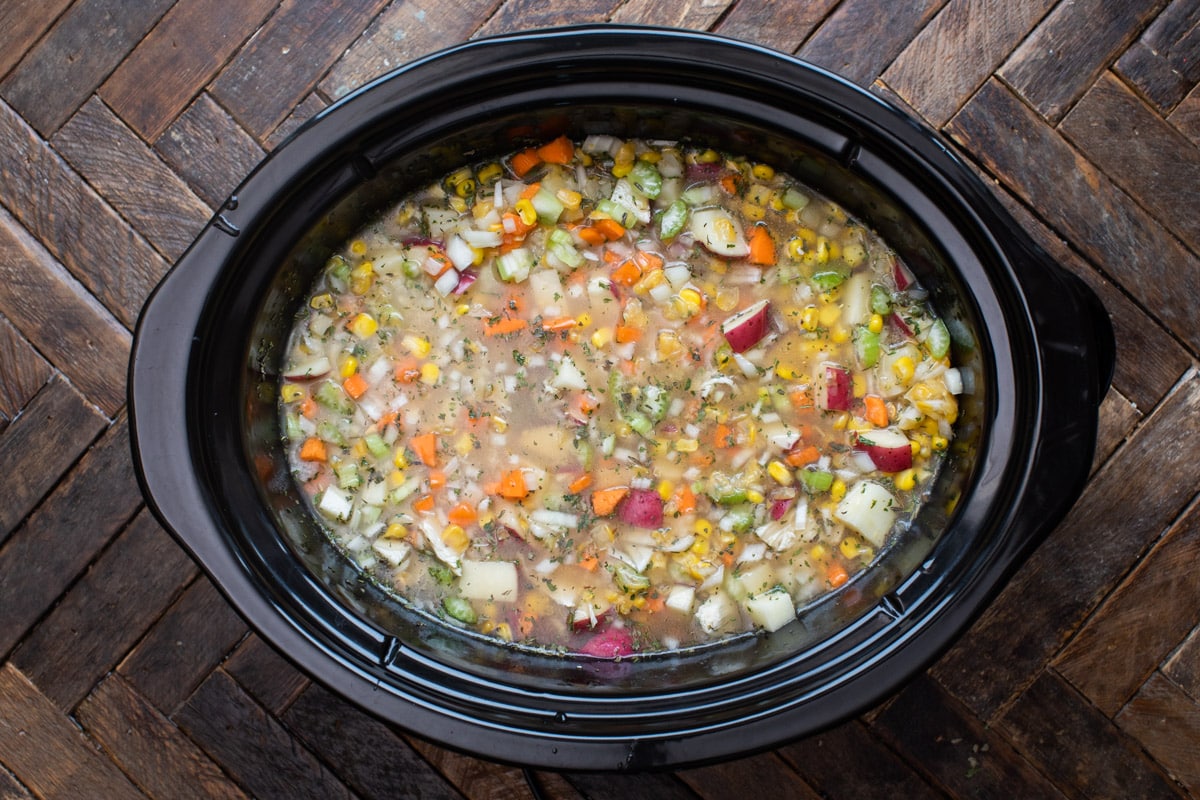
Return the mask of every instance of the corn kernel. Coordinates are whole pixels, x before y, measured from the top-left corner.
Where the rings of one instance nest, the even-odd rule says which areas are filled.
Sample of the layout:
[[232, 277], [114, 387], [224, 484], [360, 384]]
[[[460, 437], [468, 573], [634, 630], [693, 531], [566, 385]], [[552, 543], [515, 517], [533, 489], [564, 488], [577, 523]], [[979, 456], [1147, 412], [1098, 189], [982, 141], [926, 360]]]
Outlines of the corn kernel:
[[703, 306], [705, 302], [705, 296], [697, 289], [689, 286], [680, 290], [679, 295], [680, 299], [694, 312], [700, 310]]
[[815, 247], [811, 252], [816, 263], [825, 264], [830, 260], [832, 247], [831, 243], [825, 236], [818, 236]]
[[703, 518], [699, 518], [693, 525], [693, 532], [699, 536], [708, 537], [712, 535], [714, 528], [711, 522]]
[[800, 319], [800, 327], [807, 331], [814, 332], [820, 327], [820, 317], [818, 309], [814, 306], [808, 306], [802, 311]]
[[852, 242], [845, 245], [842, 249], [842, 258], [849, 266], [854, 267], [863, 262], [866, 258], [866, 250], [862, 245], [856, 242]]
[[777, 460], [769, 462], [767, 469], [769, 475], [778, 483], [785, 486], [789, 486], [793, 484], [795, 479], [793, 474], [786, 464]]
[[454, 450], [460, 457], [464, 457], [469, 454], [474, 450], [474, 442], [469, 434], [463, 434], [456, 439], [454, 445]]
[[936, 452], [941, 452], [947, 450], [949, 442], [947, 438], [939, 435], [932, 437], [930, 445], [932, 450]]
[[476, 220], [481, 219], [489, 215], [495, 208], [494, 203], [490, 200], [479, 200], [471, 208], [472, 215]]
[[820, 561], [827, 557], [828, 551], [824, 545], [820, 544], [816, 544], [811, 547], [809, 551], [810, 558], [816, 561]]
[[866, 377], [862, 374], [857, 372], [853, 374], [852, 381], [852, 393], [855, 398], [861, 398], [865, 396], [866, 392]]
[[366, 313], [359, 313], [350, 322], [349, 327], [352, 333], [359, 338], [367, 338], [375, 334], [378, 328], [378, 323], [372, 316]]
[[743, 203], [741, 208], [742, 214], [746, 219], [756, 222], [764, 219], [766, 215], [766, 210], [763, 205], [752, 203]]
[[406, 468], [409, 464], [403, 447], [397, 447], [393, 457], [393, 465], [399, 470]]
[[420, 368], [420, 381], [428, 385], [434, 385], [438, 382], [440, 375], [440, 368], [437, 364], [429, 362], [424, 364]]
[[448, 200], [449, 205], [452, 209], [461, 214], [466, 212], [469, 207], [467, 200], [458, 196], [451, 196]]
[[603, 348], [613, 340], [614, 333], [612, 327], [602, 327], [593, 332], [591, 339], [592, 345], [597, 348]]
[[361, 240], [354, 240], [351, 244], [350, 248], [352, 253], [356, 255], [361, 255], [365, 253], [367, 249], [367, 246], [365, 242]]
[[305, 392], [303, 388], [295, 384], [284, 383], [281, 388], [281, 400], [285, 403], [291, 403], [300, 400], [305, 396]]
[[913, 459], [920, 455], [922, 447], [921, 443], [915, 439], [910, 440], [910, 448]]
[[751, 489], [747, 491], [746, 496], [747, 501], [751, 503], [764, 503], [765, 497], [762, 492], [755, 489]]
[[915, 365], [912, 358], [908, 356], [902, 356], [893, 363], [893, 371], [898, 380], [905, 383], [909, 382], [913, 377], [915, 370]]
[[[391, 471], [387, 478], [388, 488], [396, 488], [404, 483], [407, 479], [407, 475], [400, 467]], [[397, 455], [403, 458], [403, 448], [396, 450]], [[407, 466], [407, 462], [405, 459], [404, 466]]]
[[664, 502], [669, 500], [673, 494], [675, 486], [670, 480], [661, 480], [657, 488], [657, 491], [659, 495]]
[[718, 541], [724, 549], [732, 546], [738, 541], [738, 535], [730, 531], [721, 531], [718, 537]]
[[335, 305], [331, 294], [326, 292], [313, 296], [310, 300], [310, 307], [319, 310], [330, 309]]
[[850, 340], [851, 336], [849, 329], [840, 324], [833, 327], [830, 332], [830, 338], [832, 342], [839, 344], [844, 343]]
[[387, 539], [404, 539], [408, 534], [408, 528], [404, 525], [398, 522], [392, 522], [387, 527], [382, 534], [382, 538]]
[[915, 485], [915, 475], [913, 469], [907, 469], [895, 475], [893, 482], [897, 490], [902, 491], [911, 491]]
[[834, 325], [840, 318], [843, 310], [840, 306], [830, 303], [821, 307], [818, 313], [818, 319], [821, 326], [828, 328]]
[[498, 416], [494, 416], [490, 417], [493, 430], [498, 433], [505, 433], [508, 429], [508, 423], [506, 419]]
[[431, 343], [427, 339], [410, 334], [403, 337], [401, 341], [402, 346], [411, 354], [419, 358], [427, 357], [431, 351]]
[[496, 625], [493, 631], [494, 635], [506, 642], [512, 642], [512, 630], [510, 624], [506, 622], [503, 622]]
[[778, 377], [784, 380], [791, 381], [796, 381], [801, 377], [802, 373], [794, 366], [790, 364], [780, 363], [776, 365], [775, 372]]
[[662, 284], [665, 280], [664, 274], [662, 269], [655, 269], [646, 273], [642, 278], [637, 281], [632, 288], [635, 293], [640, 294], [644, 294], [654, 287]]
[[766, 164], [754, 164], [751, 170], [753, 177], [759, 180], [768, 181], [774, 178], [775, 172], [771, 166]]
[[469, 543], [469, 537], [461, 526], [454, 524], [450, 524], [444, 529], [441, 535], [442, 542], [448, 547], [455, 551], [460, 553], [466, 550]]
[[788, 256], [794, 260], [800, 260], [805, 253], [806, 249], [803, 239], [798, 236], [794, 236], [787, 241], [786, 250]]
[[740, 298], [740, 292], [737, 286], [722, 288], [716, 292], [715, 301], [718, 308], [722, 311], [731, 311], [738, 305]]
[[358, 439], [353, 444], [350, 451], [352, 455], [356, 460], [365, 458], [369, 452], [365, 443], [362, 439]]
[[830, 495], [833, 502], [840, 502], [844, 497], [847, 491], [847, 487], [844, 481], [840, 479], [835, 479], [830, 488]]
[[455, 314], [458, 316], [463, 316], [467, 314], [470, 310], [470, 306], [466, 303], [462, 303], [455, 307]]
[[574, 211], [580, 207], [582, 200], [582, 195], [578, 192], [566, 189], [559, 189], [555, 194], [556, 198], [562, 203], [565, 209]]
[[502, 175], [502, 168], [499, 163], [493, 162], [480, 168], [477, 173], [477, 181], [482, 184], [488, 184], [493, 182]]
[[682, 438], [675, 441], [674, 445], [674, 449], [679, 452], [691, 453], [698, 451], [698, 440], [690, 438]]
[[339, 359], [338, 366], [338, 372], [340, 377], [347, 378], [353, 375], [358, 371], [359, 363], [358, 359], [352, 355], [346, 354]]
[[839, 545], [839, 549], [843, 556], [848, 559], [852, 559], [858, 556], [859, 552], [859, 542], [854, 536], [848, 536], [843, 539]]
[[883, 317], [879, 314], [872, 314], [868, 322], [868, 330], [877, 334], [882, 332], [884, 323]]
[[832, 424], [834, 429], [840, 431], [845, 430], [851, 418], [849, 412], [842, 411], [835, 417]]
[[696, 537], [689, 548], [690, 552], [698, 556], [704, 556], [708, 554], [710, 550], [710, 547], [708, 539], [704, 537]]
[[632, 162], [615, 162], [611, 170], [612, 177], [621, 178], [626, 177], [632, 172], [633, 164]]
[[515, 204], [514, 208], [523, 224], [529, 226], [534, 225], [537, 221], [537, 212], [530, 200], [526, 198], [523, 198]]
[[714, 163], [720, 159], [719, 155], [715, 150], [709, 149], [697, 155], [695, 159], [697, 163]]

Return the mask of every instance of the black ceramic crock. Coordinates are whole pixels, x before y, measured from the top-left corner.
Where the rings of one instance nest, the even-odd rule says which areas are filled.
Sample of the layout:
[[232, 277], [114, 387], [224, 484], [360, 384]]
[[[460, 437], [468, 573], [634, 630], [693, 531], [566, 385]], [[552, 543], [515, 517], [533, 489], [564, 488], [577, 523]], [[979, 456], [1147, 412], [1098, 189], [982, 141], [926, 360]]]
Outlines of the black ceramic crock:
[[[147, 503], [245, 617], [269, 642], [318, 680], [379, 717], [449, 746], [504, 761], [566, 769], [641, 769], [701, 763], [763, 749], [831, 725], [884, 699], [947, 647], [1076, 499], [1090, 469], [1100, 402], [1111, 378], [1114, 348], [1110, 323], [1093, 294], [1036, 248], [982, 185], [931, 132], [865, 91], [788, 56], [711, 35], [657, 29], [599, 26], [534, 32], [471, 42], [414, 62], [353, 93], [315, 118], [266, 159], [238, 189], [156, 290], [138, 322], [129, 389], [135, 457]], [[912, 267], [952, 332], [954, 357], [966, 379], [954, 451], [922, 512], [873, 567], [780, 631], [676, 653], [610, 661], [516, 650], [415, 613], [381, 591], [336, 552], [307, 511], [286, 467], [276, 402], [281, 355], [292, 318], [315, 274], [335, 247], [388, 201], [453, 169], [563, 134], [579, 139], [590, 133], [692, 141], [774, 165], [819, 189], [881, 233]]]

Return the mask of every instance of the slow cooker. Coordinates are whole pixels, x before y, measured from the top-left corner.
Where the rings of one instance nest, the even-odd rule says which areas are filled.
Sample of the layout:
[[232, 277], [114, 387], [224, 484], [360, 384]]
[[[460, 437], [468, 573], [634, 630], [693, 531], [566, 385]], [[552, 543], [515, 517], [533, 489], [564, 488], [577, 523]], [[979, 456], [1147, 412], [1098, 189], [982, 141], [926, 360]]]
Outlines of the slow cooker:
[[[1114, 357], [1112, 326], [1094, 294], [1037, 248], [937, 135], [868, 92], [802, 61], [759, 47], [702, 33], [606, 25], [532, 32], [471, 41], [410, 63], [337, 102], [290, 137], [241, 184], [153, 293], [137, 325], [129, 383], [135, 461], [147, 503], [248, 622], [283, 654], [320, 682], [382, 719], [445, 745], [497, 760], [560, 769], [643, 769], [691, 765], [753, 752], [820, 730], [882, 701], [947, 648], [1078, 497], [1092, 462], [1099, 404], [1108, 388]], [[277, 406], [281, 354], [298, 304], [331, 252], [389, 201], [454, 169], [564, 134], [577, 140], [593, 133], [695, 142], [771, 164], [820, 190], [884, 236], [916, 273], [951, 332], [954, 359], [965, 377], [955, 447], [920, 514], [870, 568], [778, 631], [667, 653], [611, 660], [524, 651], [438, 622], [381, 591], [334, 548], [304, 504], [286, 466]]]

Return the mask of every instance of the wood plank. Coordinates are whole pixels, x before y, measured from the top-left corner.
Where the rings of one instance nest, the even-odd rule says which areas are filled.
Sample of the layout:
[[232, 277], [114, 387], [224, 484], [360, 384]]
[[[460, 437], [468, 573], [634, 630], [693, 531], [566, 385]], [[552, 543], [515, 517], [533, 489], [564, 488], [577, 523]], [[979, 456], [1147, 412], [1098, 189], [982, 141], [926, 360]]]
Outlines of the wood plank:
[[1200, 260], [1164, 231], [1163, 227], [997, 81], [992, 80], [985, 85], [947, 127], [951, 135], [1028, 204], [1043, 211], [1048, 222], [1119, 283], [1170, 330], [1195, 349], [1200, 351], [1200, 331], [1194, 323], [1195, 309], [1200, 303], [1200, 286], [1177, 280], [1178, 274], [1200, 273]]
[[111, 675], [100, 683], [81, 704], [76, 716], [86, 732], [103, 746], [110, 758], [151, 796], [175, 798], [179, 800], [235, 800], [247, 797], [188, 737], [117, 675]]
[[309, 679], [281, 656], [269, 645], [256, 635], [249, 635], [238, 647], [229, 658], [225, 666], [226, 672], [234, 678], [244, 690], [271, 713], [278, 716], [309, 686]]
[[1175, 608], [1200, 608], [1200, 583], [1195, 578], [1195, 565], [1200, 559], [1200, 505], [1195, 504], [1178, 520], [1096, 612], [1054, 662], [1055, 668], [1105, 714], [1114, 715], [1155, 669], [1188, 634], [1195, 622], [1191, 616], [1176, 613]]
[[263, 141], [263, 147], [268, 151], [273, 150], [310, 119], [327, 107], [326, 101], [319, 96], [317, 92], [313, 92], [291, 111], [285, 120], [276, 127]]
[[0, 547], [0, 572], [5, 578], [0, 584], [0, 654], [7, 653], [31, 626], [54, 602], [112, 537], [135, 513], [142, 500], [132, 469], [127, 423], [123, 415], [109, 429], [50, 495]]
[[56, 375], [45, 385], [19, 417], [0, 435], [0, 474], [6, 476], [4, 487], [5, 501], [0, 507], [0, 542], [4, 541], [17, 524], [26, 516], [69, 468], [106, 425], [107, 420], [60, 376]]
[[863, 87], [870, 86], [883, 71], [945, 4], [947, 0], [920, 0], [895, 4], [882, 14], [877, 0], [843, 0], [797, 52], [800, 57], [826, 68]]
[[678, 2], [664, 3], [659, 0], [629, 0], [616, 10], [611, 19], [613, 23], [651, 25], [699, 30], [708, 30], [737, 0], [682, 0]]
[[35, 800], [33, 796], [26, 787], [21, 784], [7, 769], [0, 767], [0, 800]]
[[136, 800], [145, 798], [110, 760], [101, 755], [76, 726], [66, 717], [16, 668], [6, 663], [0, 669], [0, 761], [39, 797], [48, 800]]
[[601, 22], [607, 20], [623, 0], [581, 0], [568, 4], [547, 3], [536, 0], [505, 0], [481, 28], [476, 32], [476, 36], [483, 36], [564, 25]]
[[1174, 0], [1147, 28], [1139, 40], [1126, 50], [1117, 62], [1115, 69], [1163, 113], [1169, 112], [1200, 80], [1200, 0]]
[[1054, 0], [951, 0], [896, 58], [883, 74], [883, 81], [937, 128], [944, 125], [1054, 5]]
[[[1179, 237], [1195, 252], [1200, 252], [1200, 221], [1181, 199], [1195, 194], [1200, 183], [1200, 151], [1171, 125], [1145, 104], [1111, 73], [1105, 73], [1062, 121], [1060, 128], [1069, 140], [1123, 190], [1141, 203], [1169, 230]], [[1172, 154], [1169, 160], [1162, 158], [1165, 153]]]
[[179, 592], [180, 587], [195, 577], [197, 566], [159, 525], [149, 511], [144, 509], [46, 616], [11, 656], [11, 662], [24, 672], [50, 700], [66, 711], [73, 709], [141, 636]]
[[773, 0], [740, 0], [718, 23], [714, 30], [722, 35], [753, 42], [788, 53], [793, 53], [837, 4], [837, 0], [813, 0], [803, 3], [780, 3]]
[[859, 800], [893, 800], [898, 797], [907, 800], [931, 799], [943, 796], [919, 776], [915, 766], [904, 762], [869, 731], [861, 720], [852, 720], [821, 733], [786, 745], [777, 751], [824, 797], [855, 798]]
[[901, 757], [928, 772], [941, 788], [952, 796], [1004, 800], [1029, 797], [1046, 798], [1062, 797], [1061, 792], [1025, 761], [1009, 742], [983, 723], [928, 677], [922, 676], [907, 686], [875, 719], [872, 729], [898, 752]]
[[364, 33], [334, 65], [320, 85], [320, 92], [332, 99], [339, 99], [369, 81], [410, 61], [439, 49], [466, 41], [500, 6], [500, 0], [473, 0], [469, 2], [447, 3], [436, 0], [414, 0], [391, 5], [376, 17]]
[[1178, 104], [1168, 118], [1169, 122], [1173, 125], [1195, 145], [1200, 146], [1200, 83]]
[[175, 716], [175, 722], [226, 772], [258, 800], [330, 800], [354, 797], [353, 793], [308, 750], [299, 744], [278, 721], [259, 706], [226, 674], [218, 669], [202, 684]]
[[0, 78], [4, 77], [18, 62], [24, 53], [30, 49], [70, 4], [72, 0], [8, 0], [0, 6]]
[[6, 425], [33, 399], [51, 377], [54, 372], [46, 361], [8, 320], [0, 314], [0, 416]]
[[175, 0], [144, 0], [135, 6], [123, 0], [78, 0], [57, 21], [49, 32], [33, 47], [0, 85], [0, 93], [42, 136], [48, 136], [66, 121], [171, 6]]
[[592, 800], [694, 800], [697, 796], [688, 787], [671, 773], [593, 773], [572, 772], [563, 775], [583, 796]]
[[211, 216], [211, 210], [157, 155], [123, 124], [101, 100], [92, 97], [55, 136], [52, 143], [71, 165], [160, 252], [173, 262], [187, 249]]
[[289, 708], [282, 720], [300, 741], [329, 764], [351, 788], [365, 798], [390, 798], [402, 786], [406, 794], [423, 798], [461, 798], [460, 794], [403, 740], [382, 723], [318, 686], [311, 684]]
[[774, 753], [763, 753], [713, 765], [677, 771], [675, 775], [692, 789], [699, 797], [714, 800], [739, 796], [746, 791], [747, 787], [755, 785], [770, 786], [773, 800], [816, 800], [823, 796], [806, 783], [787, 762]]
[[1107, 311], [1114, 328], [1117, 356], [1113, 387], [1132, 402], [1135, 409], [1153, 409], [1192, 364], [1192, 357], [1160, 324], [1129, 298], [1122, 288], [1103, 276], [1073, 249], [1006, 191], [998, 191], [997, 196], [1026, 232], [1058, 263], [1082, 279], [1096, 294]]
[[4, 211], [0, 208], [0, 312], [6, 315], [35, 347], [66, 375], [85, 396], [111, 417], [125, 403], [125, 378], [132, 337], [106, 310]]
[[1200, 377], [1192, 369], [1113, 458], [1097, 472], [1068, 516], [1046, 539], [954, 648], [931, 669], [936, 678], [984, 720], [989, 720], [1011, 698], [1022, 691], [1145, 550], [1168, 527], [1195, 492], [1195, 472], [1190, 454], [1200, 448], [1200, 418], [1194, 410], [1200, 401]]
[[255, 140], [206, 94], [202, 94], [155, 143], [155, 150], [174, 171], [178, 173], [209, 207], [216, 209], [221, 206], [238, 185], [264, 157], [265, 153]]
[[1109, 65], [1133, 40], [1141, 29], [1166, 5], [1167, 0], [1150, 0], [1132, 3], [1121, 0], [1077, 0], [1069, 3], [1059, 3], [1009, 57], [996, 73], [1048, 121], [1057, 122]]
[[1200, 791], [1200, 760], [1195, 756], [1200, 750], [1200, 705], [1174, 684], [1156, 672], [1116, 718], [1117, 724], [1127, 733], [1135, 737], [1151, 756], [1168, 771], [1171, 776], [1185, 785], [1194, 795]]
[[212, 95], [261, 142], [316, 85], [326, 71], [367, 26], [387, 0], [341, 0], [318, 3], [285, 0], [277, 11], [219, 75], [211, 86]]
[[1191, 632], [1187, 638], [1163, 665], [1162, 671], [1168, 678], [1195, 698], [1200, 699], [1200, 626], [1196, 626]]
[[247, 627], [207, 578], [202, 576], [189, 586], [118, 666], [118, 671], [140, 695], [166, 714], [171, 714], [246, 634]]
[[[259, 27], [278, 4], [278, 0], [245, 0], [233, 4], [210, 0], [178, 0], [100, 87], [98, 93], [117, 115], [146, 141], [154, 143], [170, 123], [217, 74], [221, 68]], [[145, 81], [147, 75], [157, 76], [153, 90], [148, 92]]]
[[167, 262], [107, 204], [8, 106], [0, 102], [0, 140], [6, 143], [0, 150], [0, 195], [21, 223], [126, 326], [132, 328], [140, 308], [154, 285], [167, 269]]
[[[501, 798], [530, 796], [531, 790], [521, 769], [478, 758], [444, 748], [410, 734], [401, 734], [403, 739], [460, 792], [468, 798], [496, 797]], [[530, 771], [542, 794], [555, 799], [579, 798], [580, 794], [565, 780], [572, 775]], [[586, 795], [595, 800], [608, 795]]]
[[[1053, 672], [1043, 673], [1003, 716], [997, 726], [1013, 743], [1017, 749], [1046, 775], [1052, 776], [1070, 797], [1176, 798], [1180, 796], [1178, 790], [1142, 752], [1139, 746]], [[1070, 748], [1062, 745], [1069, 740]]]
[[1114, 388], [1110, 389], [1100, 407], [1098, 436], [1092, 468], [1093, 473], [1116, 451], [1141, 420], [1143, 416], [1139, 409]]

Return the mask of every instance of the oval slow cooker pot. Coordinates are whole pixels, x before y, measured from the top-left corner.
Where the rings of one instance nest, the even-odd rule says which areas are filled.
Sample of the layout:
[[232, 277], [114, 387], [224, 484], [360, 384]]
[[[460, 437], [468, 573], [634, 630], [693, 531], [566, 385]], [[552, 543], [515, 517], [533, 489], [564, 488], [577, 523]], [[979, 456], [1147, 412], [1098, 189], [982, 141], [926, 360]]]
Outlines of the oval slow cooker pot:
[[[1092, 293], [1035, 247], [979, 182], [932, 133], [873, 96], [826, 72], [766, 49], [700, 33], [596, 25], [477, 40], [414, 62], [372, 83], [321, 113], [264, 161], [238, 189], [156, 290], [139, 320], [131, 365], [130, 397], [135, 457], [147, 502], [242, 614], [272, 644], [312, 676], [379, 717], [449, 746], [505, 761], [556, 768], [637, 769], [694, 764], [759, 750], [826, 727], [881, 701], [945, 649], [1077, 498], [1090, 468], [1100, 402], [1111, 378], [1114, 348], [1108, 317]], [[773, 165], [818, 188], [882, 234], [913, 269], [953, 334], [953, 357], [966, 378], [954, 448], [922, 512], [870, 568], [781, 630], [683, 651], [611, 661], [522, 650], [454, 627], [410, 609], [361, 575], [325, 538], [288, 474], [277, 408], [279, 364], [294, 313], [330, 252], [390, 200], [451, 170], [564, 134], [578, 140], [590, 133], [692, 141]]]

